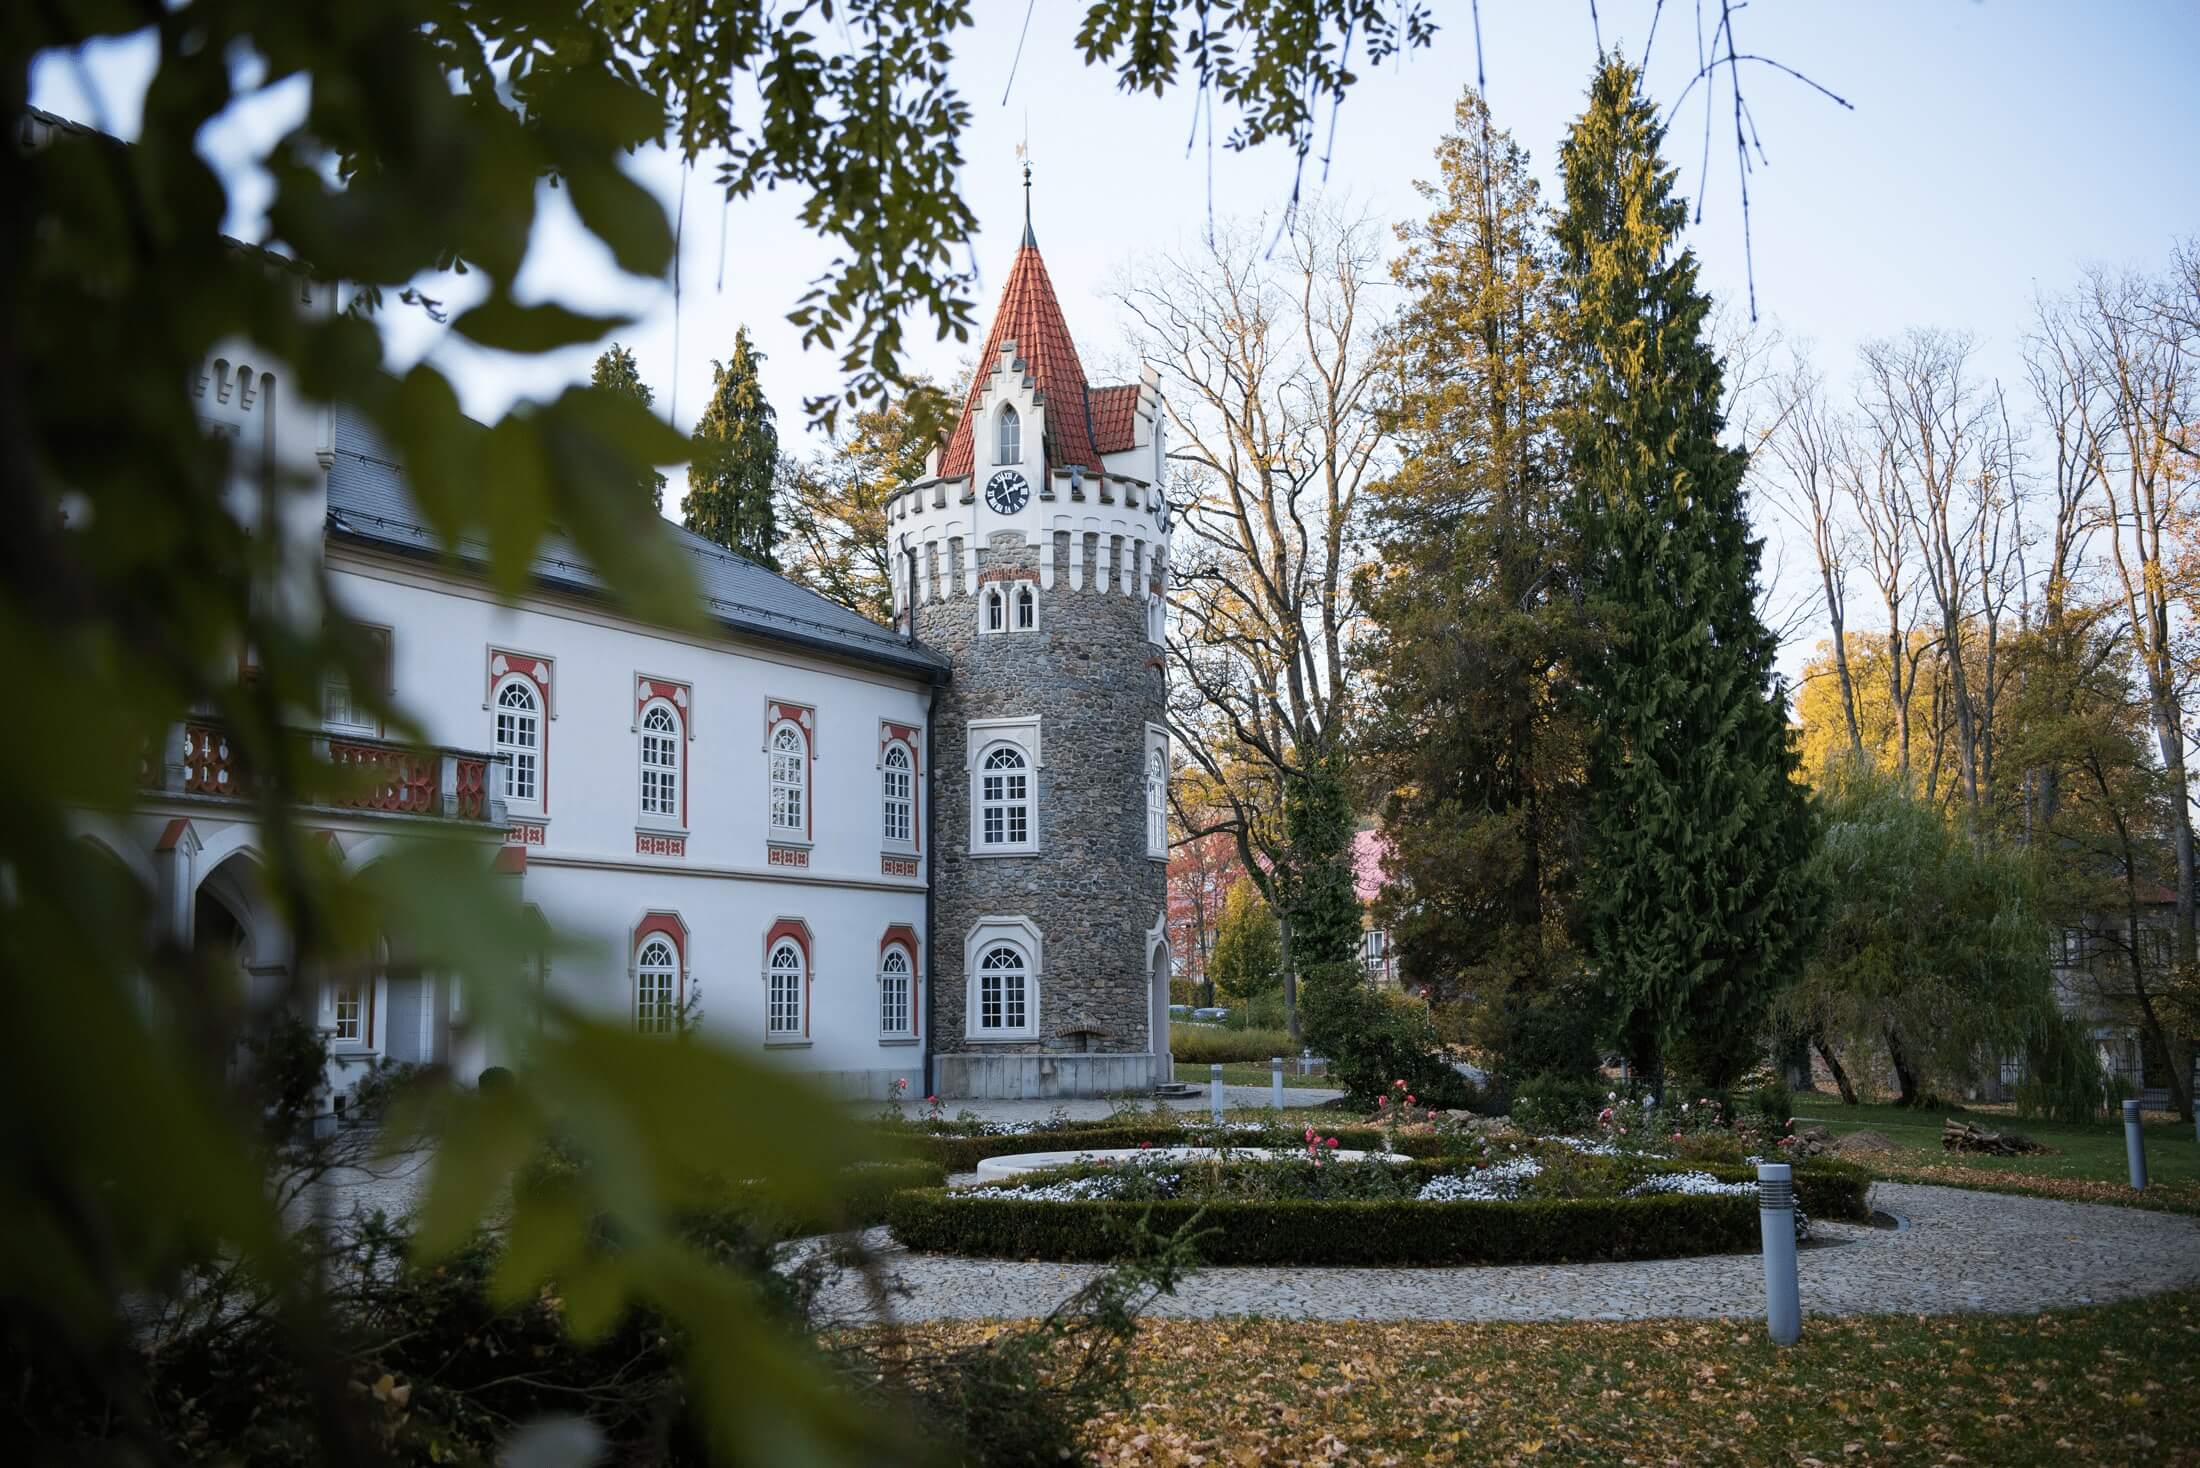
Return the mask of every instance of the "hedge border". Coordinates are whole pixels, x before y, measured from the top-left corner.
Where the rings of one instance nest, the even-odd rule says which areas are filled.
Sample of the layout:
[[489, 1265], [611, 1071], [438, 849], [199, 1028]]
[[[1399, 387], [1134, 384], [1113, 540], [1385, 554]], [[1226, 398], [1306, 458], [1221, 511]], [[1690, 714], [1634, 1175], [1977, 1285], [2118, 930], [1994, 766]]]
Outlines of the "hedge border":
[[[1411, 1199], [1079, 1201], [1005, 1199], [979, 1192], [930, 1189], [902, 1193], [887, 1203], [887, 1221], [897, 1240], [913, 1250], [980, 1257], [1100, 1261], [1122, 1257], [1141, 1217], [1155, 1233], [1173, 1233], [1198, 1215], [1202, 1259], [1209, 1264], [1291, 1264], [1295, 1265], [1537, 1263], [1674, 1258], [1749, 1250], [1759, 1239], [1753, 1198], [1671, 1194], [1634, 1198], [1533, 1199], [1442, 1203]], [[1870, 1173], [1846, 1163], [1796, 1168], [1796, 1199], [1807, 1216], [1868, 1221]], [[1754, 1167], [1660, 1162], [1643, 1169], [1650, 1173], [1704, 1172], [1725, 1182], [1755, 1182]], [[1423, 1178], [1454, 1170], [1459, 1160], [1417, 1159], [1412, 1165]]]
[[[1018, 1135], [975, 1137], [913, 1132], [882, 1132], [887, 1148], [936, 1162], [948, 1173], [970, 1172], [985, 1158], [1021, 1151], [1079, 1151], [1190, 1143], [1206, 1129], [1196, 1126], [1094, 1124]], [[1867, 1195], [1874, 1174], [1859, 1165], [1830, 1157], [1795, 1161], [1796, 1197], [1806, 1213], [1815, 1218], [1869, 1221]], [[1455, 1140], [1425, 1132], [1400, 1135], [1397, 1150], [1418, 1160], [1447, 1160], [1465, 1164], [1486, 1159], [1454, 1151]], [[1704, 1171], [1724, 1181], [1756, 1181], [1755, 1169], [1748, 1165], [1655, 1159], [1656, 1171]], [[1360, 1124], [1319, 1129], [1324, 1137], [1336, 1136], [1342, 1148], [1380, 1150], [1389, 1142], [1381, 1128]]]
[[[951, 1173], [974, 1171], [981, 1159], [1023, 1151], [1078, 1151], [1131, 1148], [1143, 1145], [1194, 1145], [1212, 1128], [1195, 1125], [1098, 1123], [1023, 1134], [976, 1136], [885, 1130], [879, 1132], [881, 1151], [935, 1161]], [[1363, 1150], [1381, 1149], [1387, 1140], [1381, 1128], [1361, 1124], [1317, 1129], [1324, 1138], [1336, 1136], [1341, 1147]], [[1448, 1155], [1453, 1141], [1423, 1132], [1399, 1137], [1399, 1150], [1408, 1156], [1432, 1158]], [[1246, 1145], [1260, 1145], [1256, 1139]]]
[[1193, 1224], [1202, 1262], [1215, 1265], [1375, 1266], [1550, 1263], [1670, 1258], [1748, 1251], [1759, 1242], [1758, 1209], [1747, 1197], [1674, 1194], [1639, 1198], [1563, 1199], [1441, 1203], [1411, 1200], [1071, 1202], [1000, 1199], [928, 1189], [901, 1193], [888, 1204], [888, 1224], [897, 1240], [912, 1250], [969, 1256], [1083, 1262], [1115, 1260], [1127, 1253], [1140, 1223], [1161, 1236]]

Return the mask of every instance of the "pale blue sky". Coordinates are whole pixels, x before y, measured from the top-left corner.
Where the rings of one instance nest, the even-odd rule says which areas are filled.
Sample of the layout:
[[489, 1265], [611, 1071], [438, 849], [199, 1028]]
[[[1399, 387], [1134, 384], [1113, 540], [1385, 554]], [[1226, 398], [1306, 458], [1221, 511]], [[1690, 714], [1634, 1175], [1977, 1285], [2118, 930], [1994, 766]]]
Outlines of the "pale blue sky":
[[[1799, 68], [1855, 105], [1851, 112], [1764, 66], [1747, 70], [1744, 85], [1769, 162], [1751, 180], [1759, 313], [1815, 343], [1828, 371], [1843, 376], [1859, 341], [1917, 324], [1969, 329], [1980, 338], [1982, 371], [2019, 383], [2016, 353], [2034, 288], [2060, 290], [2084, 262], [2160, 265], [2176, 237], [2200, 234], [2200, 111], [2192, 69], [2200, 54], [2200, 0], [1850, 0], [1756, 0], [1738, 18], [1744, 48]], [[977, 115], [965, 142], [965, 191], [982, 224], [976, 247], [981, 330], [1023, 222], [1015, 146], [1030, 129], [1037, 234], [1089, 368], [1121, 362], [1121, 334], [1100, 290], [1144, 251], [1193, 243], [1210, 210], [1208, 150], [1186, 150], [1193, 99], [1120, 96], [1107, 72], [1082, 67], [1070, 44], [1081, 4], [1038, 0], [1009, 101], [1000, 103], [1026, 6], [1018, 0], [977, 0], [979, 26], [958, 54], [958, 78]], [[526, 273], [532, 292], [642, 318], [619, 336], [637, 351], [645, 377], [690, 420], [708, 392], [710, 365], [745, 322], [769, 357], [764, 378], [790, 440], [799, 438], [801, 398], [836, 386], [833, 362], [801, 351], [784, 315], [828, 254], [798, 227], [790, 193], [723, 208], [706, 159], [689, 177], [678, 334], [669, 286], [620, 278], [552, 203]], [[1440, 0], [1437, 43], [1368, 77], [1343, 107], [1326, 186], [1386, 222], [1415, 212], [1414, 178], [1428, 176], [1431, 151], [1476, 63], [1468, 4]], [[1595, 53], [1588, 0], [1483, 0], [1482, 29], [1491, 105], [1555, 191], [1555, 145], [1579, 106]], [[1700, 92], [1676, 118], [1671, 146], [1691, 195], [1703, 189], [1704, 219], [1693, 235], [1711, 289], [1739, 303], [1746, 282], [1730, 110], [1721, 89], [1705, 184]], [[587, 374], [593, 347], [526, 364], [470, 349], [411, 319], [392, 326], [392, 354], [401, 361], [430, 349], [454, 371], [468, 409], [480, 415]], [[78, 67], [51, 61], [34, 74], [33, 101], [55, 111], [133, 133], [145, 50], [122, 43]], [[1217, 215], [1275, 211], [1289, 195], [1292, 159], [1273, 147], [1255, 155], [1213, 154], [1211, 205]], [[1650, 62], [1651, 93], [1669, 104], [1695, 67], [1695, 6], [1669, 0]], [[297, 99], [276, 96], [204, 141], [218, 163], [246, 158]], [[1600, 0], [1604, 39], [1640, 56], [1655, 0]], [[974, 346], [923, 343], [913, 364], [947, 376]], [[637, 172], [672, 200], [682, 171], [661, 155], [636, 160]], [[232, 228], [256, 235], [252, 199], [244, 196]]]

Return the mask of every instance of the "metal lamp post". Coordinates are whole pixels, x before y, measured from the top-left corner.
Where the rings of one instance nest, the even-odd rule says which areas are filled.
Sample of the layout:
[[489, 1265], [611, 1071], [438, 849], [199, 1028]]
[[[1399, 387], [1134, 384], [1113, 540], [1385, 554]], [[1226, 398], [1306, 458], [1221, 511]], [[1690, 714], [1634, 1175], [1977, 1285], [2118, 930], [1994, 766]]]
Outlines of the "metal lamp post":
[[1758, 1185], [1766, 1296], [1766, 1312], [1770, 1338], [1780, 1346], [1794, 1345], [1799, 1339], [1801, 1323], [1792, 1166], [1784, 1163], [1767, 1163], [1758, 1165]]

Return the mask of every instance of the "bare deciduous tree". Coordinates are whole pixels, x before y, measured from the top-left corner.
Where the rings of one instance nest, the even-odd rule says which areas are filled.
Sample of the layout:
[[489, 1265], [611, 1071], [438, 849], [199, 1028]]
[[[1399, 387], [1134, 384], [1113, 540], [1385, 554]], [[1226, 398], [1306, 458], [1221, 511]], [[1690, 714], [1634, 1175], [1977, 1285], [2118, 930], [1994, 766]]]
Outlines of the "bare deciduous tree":
[[1132, 347], [1162, 374], [1171, 420], [1171, 497], [1177, 517], [1172, 566], [1172, 728], [1182, 751], [1200, 771], [1201, 810], [1183, 811], [1185, 839], [1224, 829], [1236, 838], [1246, 868], [1272, 902], [1280, 779], [1305, 758], [1335, 749], [1348, 719], [1347, 644], [1356, 615], [1351, 577], [1364, 551], [1358, 534], [1361, 489], [1380, 472], [1385, 446], [1377, 416], [1379, 346], [1388, 318], [1377, 232], [1366, 218], [1315, 205], [1304, 210], [1280, 237], [1258, 222], [1228, 223], [1194, 249], [1139, 263], [1113, 292], [1132, 329]]
[[2189, 470], [2177, 446], [2193, 421], [2193, 345], [2199, 334], [2164, 305], [2175, 293], [2142, 276], [2095, 269], [2071, 297], [2041, 304], [2034, 342], [2042, 373], [2052, 370], [2077, 408], [2077, 460], [2097, 515], [2143, 677], [2158, 752], [2172, 788], [2171, 830], [2177, 858], [2178, 962], [2195, 962], [2195, 856], [2186, 757], [2187, 689], [2180, 678], [2175, 634], [2170, 540], [2186, 510]]

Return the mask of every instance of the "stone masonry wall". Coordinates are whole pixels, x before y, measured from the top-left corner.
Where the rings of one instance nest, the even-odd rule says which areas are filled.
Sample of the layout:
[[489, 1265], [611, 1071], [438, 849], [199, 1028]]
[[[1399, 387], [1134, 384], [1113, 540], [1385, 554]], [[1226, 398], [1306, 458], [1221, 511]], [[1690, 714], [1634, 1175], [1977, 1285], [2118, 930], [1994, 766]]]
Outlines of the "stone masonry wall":
[[[1146, 1052], [1152, 986], [1147, 941], [1165, 906], [1165, 863], [1146, 855], [1144, 777], [1147, 725], [1165, 719], [1163, 651], [1145, 638], [1145, 597], [1100, 590], [1072, 590], [1066, 537], [1056, 538], [1054, 588], [1039, 590], [1038, 629], [979, 635], [979, 601], [965, 590], [918, 608], [918, 637], [953, 660], [952, 677], [935, 706], [935, 766], [930, 783], [935, 810], [932, 1036], [940, 1054]], [[1038, 717], [1041, 761], [1035, 786], [1036, 853], [977, 857], [970, 855], [969, 720]], [[1044, 935], [1037, 1043], [966, 1040], [964, 941], [975, 921], [991, 915], [1026, 916]], [[1037, 571], [1039, 551], [1006, 532], [980, 554], [980, 584], [1004, 572]], [[1113, 569], [1114, 549], [1102, 544], [1095, 568]], [[1100, 1039], [1065, 1034], [1084, 1025], [1107, 1031]]]

